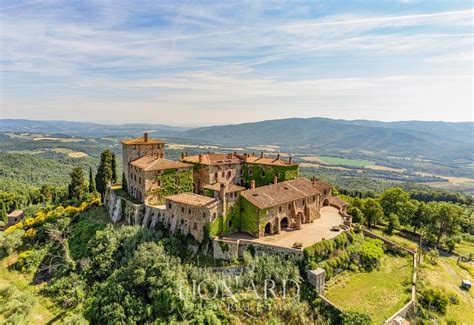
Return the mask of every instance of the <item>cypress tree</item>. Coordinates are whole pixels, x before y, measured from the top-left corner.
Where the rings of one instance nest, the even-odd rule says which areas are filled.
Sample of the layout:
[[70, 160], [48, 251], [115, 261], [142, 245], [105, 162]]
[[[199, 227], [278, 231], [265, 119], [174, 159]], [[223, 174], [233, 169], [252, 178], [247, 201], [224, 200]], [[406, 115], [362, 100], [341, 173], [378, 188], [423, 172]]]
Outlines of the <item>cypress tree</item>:
[[127, 181], [125, 175], [125, 173], [123, 173], [122, 176], [122, 189], [127, 192], [128, 192], [128, 186]]
[[93, 193], [96, 192], [96, 187], [95, 180], [93, 176], [92, 169], [92, 167], [90, 167], [89, 170], [89, 185], [88, 189], [89, 193]]
[[71, 173], [70, 175], [71, 179], [71, 181], [69, 185], [69, 198], [73, 199], [77, 199], [79, 200], [83, 198], [85, 189], [85, 184], [84, 173], [81, 167], [75, 167]]
[[0, 213], [1, 213], [0, 217], [0, 221], [3, 221], [4, 225], [7, 225], [8, 223], [8, 219], [6, 210], [6, 206], [4, 202], [1, 202], [1, 209]]
[[117, 170], [117, 166], [115, 153], [112, 153], [112, 162], [111, 160], [112, 166], [112, 180], [111, 178], [112, 183], [117, 183], [118, 179]]
[[100, 194], [104, 194], [106, 187], [112, 180], [112, 173], [113, 175], [112, 166], [112, 152], [109, 150], [105, 150], [101, 155], [101, 160], [95, 177], [96, 183], [96, 187]]

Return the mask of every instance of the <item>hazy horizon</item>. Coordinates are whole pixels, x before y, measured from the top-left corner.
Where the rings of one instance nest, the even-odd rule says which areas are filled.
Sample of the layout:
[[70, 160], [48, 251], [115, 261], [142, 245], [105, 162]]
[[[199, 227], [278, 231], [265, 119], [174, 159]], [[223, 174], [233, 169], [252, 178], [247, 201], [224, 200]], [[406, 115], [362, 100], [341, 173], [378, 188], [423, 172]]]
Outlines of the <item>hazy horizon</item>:
[[351, 2], [334, 2], [324, 1], [302, 2], [171, 2], [135, 2], [122, 0], [111, 3], [99, 1], [3, 1], [0, 8], [1, 34], [1, 118], [87, 121], [101, 123], [152, 123], [183, 126], [203, 126], [241, 123], [295, 117], [307, 118], [315, 116], [350, 120], [363, 119], [389, 122], [410, 120], [455, 122], [472, 121], [473, 91], [473, 9], [471, 3], [457, 0], [421, 2], [415, 0]]
[[301, 117], [293, 116], [291, 117], [248, 121], [244, 121], [236, 123], [232, 123], [200, 124], [187, 124], [165, 123], [150, 121], [124, 122], [126, 123], [101, 121], [79, 120], [55, 119], [38, 119], [16, 118], [0, 118], [0, 121], [7, 120], [21, 120], [30, 121], [53, 122], [65, 122], [92, 123], [102, 125], [115, 125], [138, 124], [146, 124], [163, 125], [172, 127], [191, 128], [208, 127], [226, 125], [234, 125], [252, 123], [291, 119], [313, 119], [317, 118], [334, 120], [349, 121], [366, 121], [390, 123], [403, 122], [417, 122], [450, 123], [469, 123], [474, 124], [474, 121], [452, 121], [430, 120], [405, 120], [383, 121], [371, 119], [341, 119], [318, 116], [306, 117]]

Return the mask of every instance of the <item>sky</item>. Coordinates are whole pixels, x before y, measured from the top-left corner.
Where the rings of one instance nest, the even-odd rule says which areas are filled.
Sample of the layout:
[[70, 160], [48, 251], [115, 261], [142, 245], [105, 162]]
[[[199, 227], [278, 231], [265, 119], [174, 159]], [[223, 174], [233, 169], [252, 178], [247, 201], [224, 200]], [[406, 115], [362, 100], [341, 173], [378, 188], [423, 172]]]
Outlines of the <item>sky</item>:
[[187, 126], [226, 124], [292, 117], [325, 117], [342, 119], [473, 121], [473, 6], [471, 1], [366, 0], [362, 1], [278, 1], [111, 1], [1, 0], [0, 5], [0, 90], [1, 118], [19, 118], [49, 120], [70, 120], [109, 123], [143, 122]]

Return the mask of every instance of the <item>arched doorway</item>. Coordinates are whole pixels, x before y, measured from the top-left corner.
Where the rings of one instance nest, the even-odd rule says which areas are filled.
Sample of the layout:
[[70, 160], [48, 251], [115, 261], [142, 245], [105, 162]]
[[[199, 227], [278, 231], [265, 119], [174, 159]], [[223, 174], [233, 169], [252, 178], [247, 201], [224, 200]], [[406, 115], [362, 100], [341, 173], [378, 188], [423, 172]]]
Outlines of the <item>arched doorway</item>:
[[280, 229], [282, 230], [288, 228], [289, 224], [288, 222], [288, 218], [286, 217], [285, 217], [281, 219], [280, 224]]
[[323, 206], [328, 206], [329, 204], [329, 200], [327, 199], [326, 198], [323, 202]]
[[299, 212], [296, 217], [300, 224], [304, 222], [304, 216], [302, 212]]
[[264, 235], [266, 236], [271, 235], [271, 223], [269, 223], [271, 222], [267, 223], [265, 227], [265, 231]]

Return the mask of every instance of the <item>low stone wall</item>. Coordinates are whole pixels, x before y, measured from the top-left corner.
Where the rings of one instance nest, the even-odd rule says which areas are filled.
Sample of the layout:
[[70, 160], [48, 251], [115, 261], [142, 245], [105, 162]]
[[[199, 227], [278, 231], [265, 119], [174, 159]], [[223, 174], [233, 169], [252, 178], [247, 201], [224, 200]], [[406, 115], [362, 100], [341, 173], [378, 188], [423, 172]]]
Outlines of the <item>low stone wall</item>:
[[270, 253], [278, 254], [286, 258], [289, 258], [295, 261], [301, 261], [304, 256], [302, 250], [292, 248], [288, 248], [265, 244], [243, 239], [236, 240], [224, 238], [216, 238], [213, 239], [214, 259], [233, 260], [243, 256], [246, 250], [252, 250], [256, 256], [262, 255]]
[[367, 228], [363, 227], [362, 228], [363, 232], [365, 236], [381, 240], [386, 245], [390, 247], [399, 249], [405, 251], [411, 255], [414, 255], [416, 252], [400, 245], [387, 239], [368, 230]]
[[385, 325], [397, 325], [399, 324], [396, 320], [397, 317], [401, 317], [407, 319], [414, 315], [416, 311], [416, 293], [417, 271], [417, 254], [413, 252], [413, 266], [414, 270], [412, 278], [411, 298], [410, 301], [395, 313], [385, 322]]

